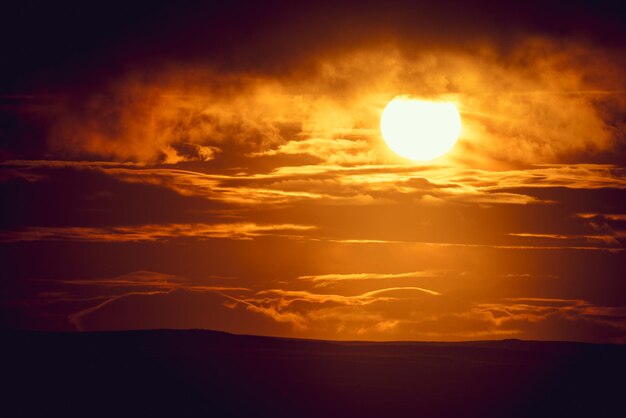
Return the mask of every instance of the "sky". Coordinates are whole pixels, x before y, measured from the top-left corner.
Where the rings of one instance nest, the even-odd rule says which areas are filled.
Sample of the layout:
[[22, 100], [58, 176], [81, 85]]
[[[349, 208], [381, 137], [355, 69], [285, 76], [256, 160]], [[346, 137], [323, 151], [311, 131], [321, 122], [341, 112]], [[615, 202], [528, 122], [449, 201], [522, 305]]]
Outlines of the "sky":
[[[0, 327], [57, 331], [89, 331], [158, 328], [205, 328], [237, 333], [340, 340], [414, 340], [449, 341], [511, 338], [626, 343], [626, 52], [624, 7], [612, 2], [419, 2], [212, 2], [208, 4], [145, 2], [59, 2], [52, 4], [26, 1], [4, 7], [0, 36], [4, 64], [0, 70], [0, 254], [1, 263]], [[379, 129], [381, 110], [396, 95], [456, 103], [462, 118], [461, 136], [452, 150], [436, 160], [416, 163], [397, 156], [385, 145]]]

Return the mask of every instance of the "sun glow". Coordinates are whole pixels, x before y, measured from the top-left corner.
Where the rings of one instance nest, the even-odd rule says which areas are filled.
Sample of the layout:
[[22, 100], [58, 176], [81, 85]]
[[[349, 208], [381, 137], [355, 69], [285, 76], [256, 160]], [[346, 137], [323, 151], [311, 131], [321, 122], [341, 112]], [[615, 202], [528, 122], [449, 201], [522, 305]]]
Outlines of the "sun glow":
[[398, 96], [390, 101], [383, 111], [380, 124], [382, 135], [389, 148], [402, 157], [417, 161], [427, 161], [437, 158], [449, 151], [455, 145], [461, 130], [461, 117], [454, 103], [417, 100], [402, 96]]

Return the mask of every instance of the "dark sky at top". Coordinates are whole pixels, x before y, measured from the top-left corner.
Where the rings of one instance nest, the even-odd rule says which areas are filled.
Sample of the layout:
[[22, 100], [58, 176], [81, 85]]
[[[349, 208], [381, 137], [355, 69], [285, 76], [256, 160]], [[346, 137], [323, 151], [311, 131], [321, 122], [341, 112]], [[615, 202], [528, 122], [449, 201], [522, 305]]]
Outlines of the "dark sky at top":
[[529, 1], [519, 2], [454, 0], [443, 2], [421, 1], [299, 2], [213, 1], [209, 2], [113, 1], [80, 2], [76, 1], [44, 2], [21, 1], [3, 5], [1, 11], [0, 39], [3, 61], [0, 80], [0, 94], [23, 94], [83, 88], [103, 78], [112, 78], [125, 71], [171, 61], [199, 61], [220, 67], [248, 69], [254, 71], [279, 71], [317, 50], [355, 45], [378, 38], [392, 38], [416, 44], [461, 44], [481, 38], [497, 40], [504, 49], [517, 38], [528, 34], [572, 37], [618, 48], [623, 47], [626, 18], [623, 1]]

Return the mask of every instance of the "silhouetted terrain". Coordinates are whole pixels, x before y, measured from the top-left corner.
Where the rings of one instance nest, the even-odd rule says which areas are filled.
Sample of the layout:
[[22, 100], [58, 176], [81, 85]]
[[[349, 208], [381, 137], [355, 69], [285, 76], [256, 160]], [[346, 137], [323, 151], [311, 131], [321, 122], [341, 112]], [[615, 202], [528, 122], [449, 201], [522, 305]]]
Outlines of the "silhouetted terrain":
[[120, 416], [335, 417], [544, 417], [626, 417], [626, 346], [552, 342], [507, 341], [454, 343], [393, 343], [333, 342], [230, 335], [218, 332], [157, 330], [151, 331], [96, 333], [51, 333], [8, 331], [0, 333], [2, 396], [0, 415], [4, 417], [24, 416], [59, 417]]

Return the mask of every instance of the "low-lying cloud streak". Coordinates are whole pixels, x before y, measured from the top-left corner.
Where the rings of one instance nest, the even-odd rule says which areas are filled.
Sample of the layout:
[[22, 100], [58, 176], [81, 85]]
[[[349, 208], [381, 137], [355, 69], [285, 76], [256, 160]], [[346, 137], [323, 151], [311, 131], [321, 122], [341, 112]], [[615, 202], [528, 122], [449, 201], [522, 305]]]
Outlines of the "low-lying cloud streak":
[[61, 240], [95, 242], [125, 242], [162, 241], [180, 238], [193, 238], [198, 239], [221, 238], [247, 240], [266, 235], [281, 235], [288, 236], [298, 232], [306, 231], [316, 228], [312, 226], [287, 224], [265, 225], [259, 225], [251, 223], [233, 223], [231, 224], [179, 224], [145, 225], [130, 227], [90, 228], [80, 227], [53, 228], [49, 227], [30, 228], [25, 230], [8, 232], [0, 235], [0, 242], [23, 241], [36, 241], [40, 240], [55, 241]]
[[[268, 317], [278, 328], [283, 335], [300, 336], [314, 334], [325, 338], [348, 339], [366, 335], [380, 339], [393, 339], [403, 335], [424, 339], [468, 338], [472, 339], [522, 335], [534, 327], [544, 330], [539, 335], [561, 335], [553, 327], [566, 325], [567, 333], [579, 322], [599, 327], [615, 341], [619, 341], [626, 327], [626, 312], [624, 308], [596, 305], [585, 300], [531, 297], [504, 298], [472, 304], [449, 305], [455, 298], [450, 295], [415, 286], [384, 287], [354, 295], [298, 290], [275, 289], [257, 290], [232, 285], [236, 278], [217, 277], [194, 280], [148, 271], [139, 271], [117, 277], [71, 280], [65, 281], [71, 292], [48, 292], [40, 296], [49, 306], [66, 304], [70, 307], [79, 300], [89, 304], [79, 310], [67, 312], [69, 324], [79, 329], [110, 329], [111, 325], [97, 325], [101, 316], [108, 319], [107, 323], [122, 326], [124, 319], [116, 307], [135, 298], [144, 298], [143, 304], [155, 303], [153, 310], [168, 299], [163, 298], [181, 298], [209, 296], [208, 312], [220, 310], [219, 316], [229, 317], [241, 326], [248, 322]], [[352, 277], [346, 280], [377, 280], [417, 278], [433, 280], [433, 274], [413, 273], [379, 274], [358, 273], [339, 275], [324, 275], [328, 277]], [[137, 311], [139, 324], [152, 319]], [[428, 307], [446, 305], [445, 309]], [[226, 280], [230, 285], [219, 285]]]

